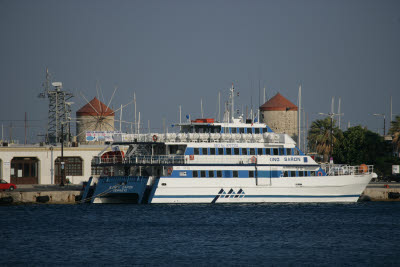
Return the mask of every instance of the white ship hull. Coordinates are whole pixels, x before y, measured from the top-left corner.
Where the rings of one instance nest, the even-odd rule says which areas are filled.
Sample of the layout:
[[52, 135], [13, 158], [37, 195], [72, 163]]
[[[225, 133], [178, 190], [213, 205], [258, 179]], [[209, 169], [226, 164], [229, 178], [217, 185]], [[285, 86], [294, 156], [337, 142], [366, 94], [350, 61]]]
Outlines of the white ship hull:
[[221, 179], [199, 178], [160, 178], [154, 193], [151, 199], [151, 203], [251, 203], [274, 202], [356, 202], [371, 179], [377, 175], [371, 173], [370, 174], [356, 175], [313, 177], [292, 177], [270, 178], [239, 178]]

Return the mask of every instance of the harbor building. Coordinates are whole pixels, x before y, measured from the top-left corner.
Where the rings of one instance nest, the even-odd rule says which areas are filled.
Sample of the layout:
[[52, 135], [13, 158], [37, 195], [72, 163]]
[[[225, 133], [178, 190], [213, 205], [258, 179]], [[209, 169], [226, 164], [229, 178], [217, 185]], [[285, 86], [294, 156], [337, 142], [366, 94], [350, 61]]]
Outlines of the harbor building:
[[297, 140], [298, 128], [298, 107], [279, 93], [276, 94], [276, 95], [260, 106], [260, 110], [261, 118], [262, 122], [266, 124], [276, 133], [285, 133], [292, 137], [293, 139]]
[[[57, 146], [45, 145], [47, 146], [33, 145], [13, 145], [0, 147], [0, 178], [12, 183], [19, 184], [61, 184], [61, 146], [59, 143]], [[65, 163], [65, 176], [66, 180], [73, 184], [79, 184], [87, 180], [91, 176], [99, 174], [97, 170], [91, 166], [92, 159], [105, 149], [105, 146], [91, 145], [76, 147], [63, 147], [63, 160]]]
[[86, 136], [86, 132], [93, 131], [114, 132], [114, 116], [115, 112], [95, 97], [93, 99], [80, 109], [76, 113], [77, 122], [76, 125], [76, 131], [77, 141], [82, 144], [83, 143], [87, 143]]

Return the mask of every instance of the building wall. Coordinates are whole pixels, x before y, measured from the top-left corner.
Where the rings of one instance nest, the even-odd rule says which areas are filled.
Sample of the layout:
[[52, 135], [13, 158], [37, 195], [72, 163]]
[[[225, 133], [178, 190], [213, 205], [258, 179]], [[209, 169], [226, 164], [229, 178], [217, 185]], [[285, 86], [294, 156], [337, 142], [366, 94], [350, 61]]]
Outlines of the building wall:
[[104, 117], [103, 121], [101, 123], [97, 123], [97, 116], [77, 116], [76, 130], [77, 140], [80, 143], [86, 142], [86, 131], [114, 131], [114, 117], [112, 116]]
[[261, 115], [263, 122], [269, 126], [274, 132], [279, 133], [285, 133], [295, 139], [298, 133], [298, 123], [297, 125], [298, 117], [298, 112], [289, 110], [287, 111], [261, 111]]
[[[54, 184], [55, 164], [56, 158], [61, 157], [61, 147], [54, 147], [50, 146], [40, 147], [27, 147], [24, 146], [20, 147], [0, 147], [0, 151], [1, 177], [8, 182], [10, 182], [11, 170], [11, 162], [14, 157], [34, 157], [39, 160], [38, 169], [39, 184]], [[82, 158], [82, 176], [67, 176], [73, 184], [79, 184], [88, 180], [91, 175], [91, 162], [94, 156], [97, 156], [106, 146], [93, 146], [91, 147], [70, 147], [64, 148], [63, 156], [68, 157], [78, 157]]]

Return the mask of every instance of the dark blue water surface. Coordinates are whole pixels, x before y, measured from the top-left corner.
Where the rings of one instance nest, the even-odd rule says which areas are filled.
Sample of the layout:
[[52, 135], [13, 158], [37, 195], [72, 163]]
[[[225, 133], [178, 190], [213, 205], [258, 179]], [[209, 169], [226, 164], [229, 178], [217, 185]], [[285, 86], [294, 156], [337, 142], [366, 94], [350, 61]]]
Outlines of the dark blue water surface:
[[400, 265], [400, 202], [369, 202], [349, 204], [259, 204], [237, 205], [64, 205], [36, 205], [0, 207], [1, 246], [0, 251], [0, 265], [8, 265], [182, 265], [311, 265], [317, 266], [348, 265], [367, 266], [386, 265]]

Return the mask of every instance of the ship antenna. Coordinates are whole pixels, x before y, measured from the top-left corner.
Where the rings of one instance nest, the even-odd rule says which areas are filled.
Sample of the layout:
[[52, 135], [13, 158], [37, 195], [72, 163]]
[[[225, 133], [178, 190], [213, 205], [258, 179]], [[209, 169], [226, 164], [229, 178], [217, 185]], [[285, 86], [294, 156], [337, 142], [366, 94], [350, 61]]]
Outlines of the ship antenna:
[[231, 111], [232, 115], [231, 113], [232, 122], [233, 124], [234, 114], [234, 85], [232, 82], [232, 86], [230, 90], [231, 90], [231, 102], [232, 100], [231, 107]]

